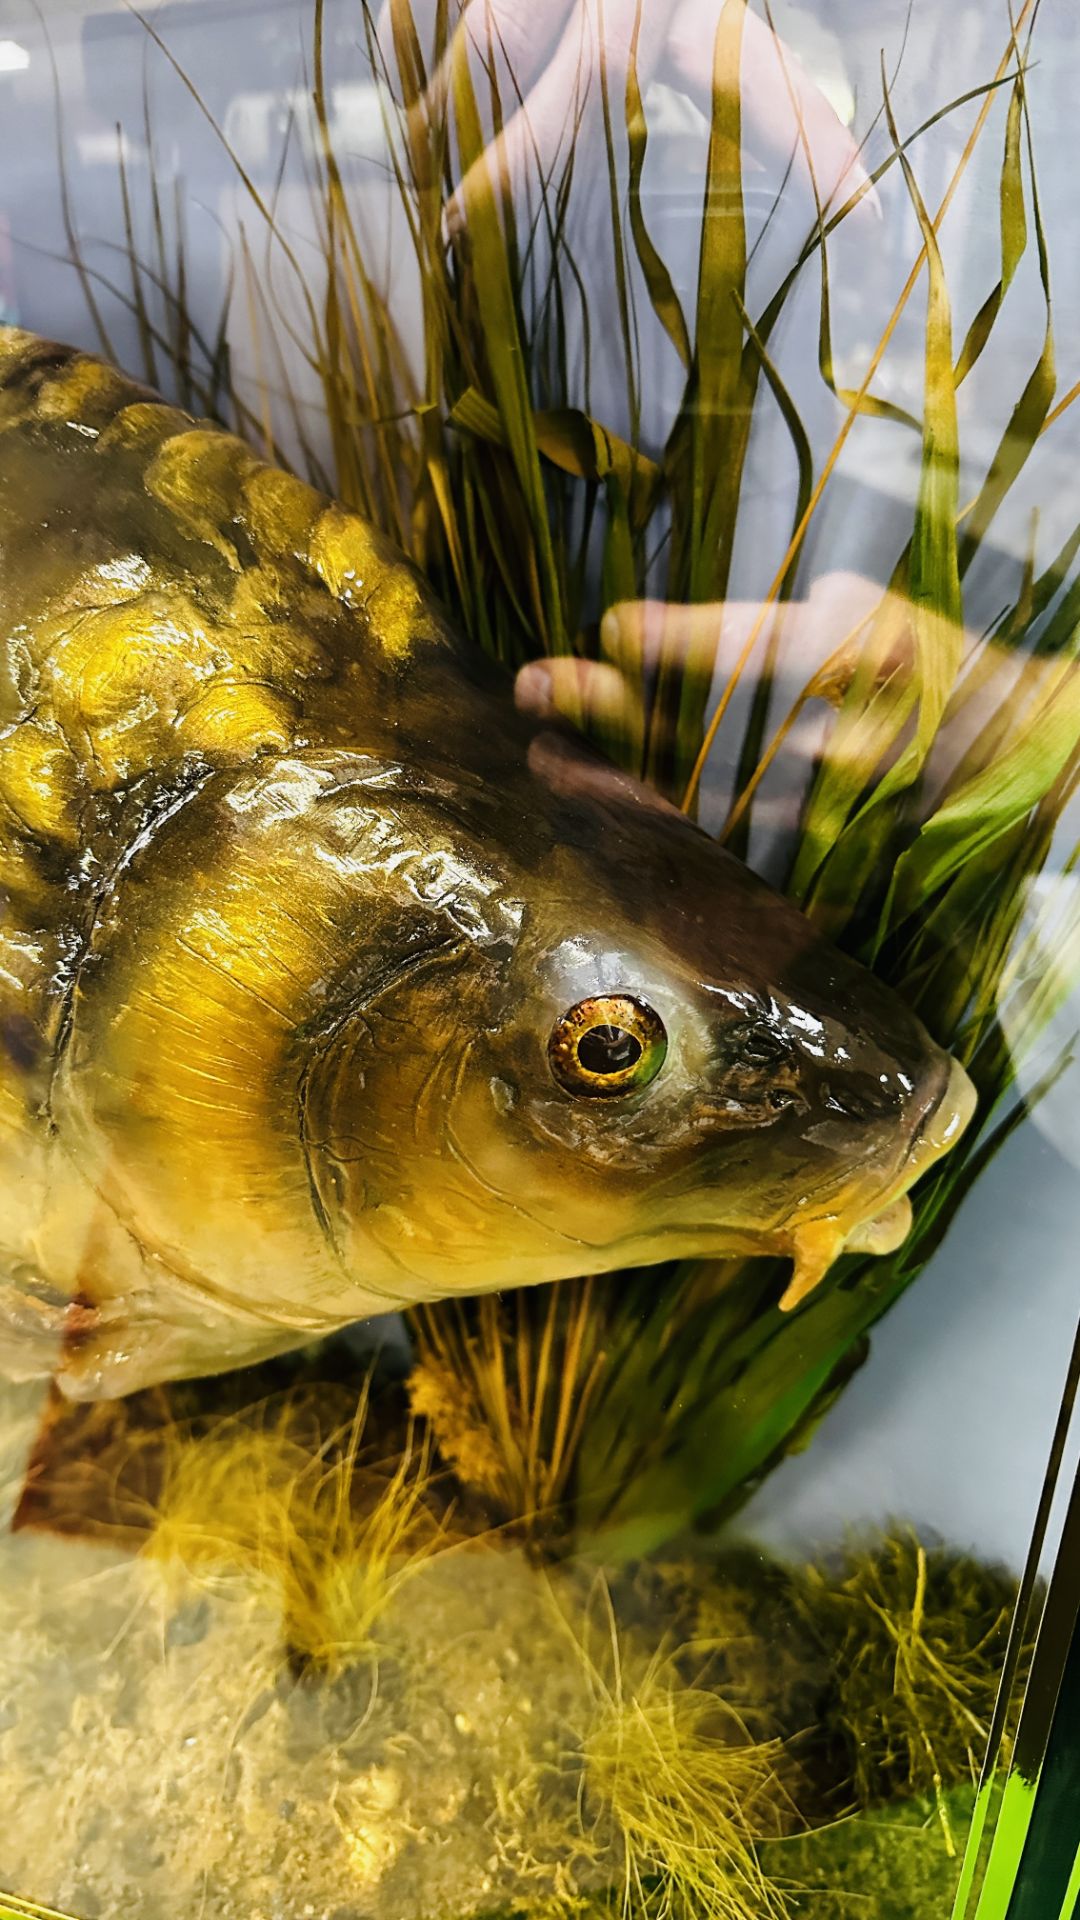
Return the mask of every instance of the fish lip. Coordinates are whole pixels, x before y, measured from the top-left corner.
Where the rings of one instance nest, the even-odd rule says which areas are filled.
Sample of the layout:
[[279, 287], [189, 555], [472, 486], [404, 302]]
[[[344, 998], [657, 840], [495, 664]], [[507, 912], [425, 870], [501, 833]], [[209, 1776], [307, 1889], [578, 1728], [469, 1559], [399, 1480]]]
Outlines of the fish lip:
[[[948, 1152], [966, 1130], [976, 1112], [978, 1101], [977, 1090], [960, 1061], [950, 1055], [950, 1070], [946, 1086], [939, 1101], [933, 1110], [924, 1117], [916, 1137], [920, 1142], [930, 1133], [935, 1159]], [[948, 1107], [948, 1117], [943, 1117]]]
[[927, 1106], [909, 1141], [894, 1180], [874, 1197], [872, 1207], [852, 1220], [845, 1233], [845, 1246], [856, 1236], [862, 1236], [909, 1195], [911, 1187], [956, 1144], [973, 1117], [977, 1103], [976, 1091], [961, 1062], [948, 1055], [949, 1069], [937, 1098]]
[[745, 1250], [735, 1257], [793, 1257], [797, 1235], [805, 1242], [815, 1239], [835, 1244], [834, 1259], [854, 1241], [851, 1251], [893, 1251], [908, 1235], [910, 1220], [892, 1246], [861, 1248], [856, 1242], [870, 1238], [874, 1224], [897, 1208], [895, 1226], [902, 1224], [899, 1206], [917, 1180], [956, 1143], [973, 1116], [977, 1100], [975, 1089], [961, 1064], [946, 1054], [948, 1066], [935, 1097], [928, 1102], [904, 1148], [893, 1178], [850, 1208], [831, 1204], [837, 1191], [819, 1196], [817, 1211], [779, 1217], [769, 1226], [753, 1227], [744, 1222], [725, 1223], [716, 1216], [677, 1223], [687, 1231], [742, 1242]]
[[919, 1178], [954, 1146], [973, 1117], [977, 1104], [977, 1092], [961, 1063], [948, 1055], [949, 1069], [938, 1097], [927, 1107], [907, 1145], [895, 1179], [875, 1194], [869, 1208], [845, 1215], [844, 1209], [830, 1213], [827, 1206], [819, 1213], [794, 1222], [787, 1236], [796, 1267], [779, 1304], [788, 1311], [812, 1291], [836, 1258], [845, 1251], [884, 1254], [895, 1251], [906, 1240], [913, 1223], [909, 1191]]
[[913, 1212], [909, 1194], [905, 1192], [898, 1195], [855, 1224], [845, 1235], [843, 1251], [853, 1253], [862, 1252], [881, 1254], [896, 1251], [908, 1237], [913, 1224]]
[[875, 1200], [873, 1212], [863, 1216], [855, 1223], [856, 1227], [867, 1224], [908, 1193], [913, 1185], [955, 1145], [973, 1118], [977, 1104], [977, 1093], [965, 1069], [955, 1057], [947, 1056], [948, 1070], [937, 1098], [927, 1106], [907, 1144], [893, 1181]]

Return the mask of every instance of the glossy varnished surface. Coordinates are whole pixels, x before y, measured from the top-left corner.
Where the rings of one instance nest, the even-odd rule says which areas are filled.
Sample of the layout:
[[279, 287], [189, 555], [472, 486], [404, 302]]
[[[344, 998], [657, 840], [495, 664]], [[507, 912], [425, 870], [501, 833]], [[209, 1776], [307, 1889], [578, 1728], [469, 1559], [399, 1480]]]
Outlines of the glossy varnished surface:
[[[6, 1212], [0, 1251], [0, 1326], [12, 1364], [28, 1372], [58, 1365], [71, 1392], [115, 1392], [170, 1374], [218, 1368], [390, 1304], [696, 1252], [787, 1252], [809, 1286], [848, 1237], [884, 1247], [905, 1230], [905, 1187], [961, 1130], [969, 1095], [917, 1022], [882, 985], [818, 941], [803, 918], [680, 818], [561, 739], [529, 728], [499, 680], [457, 644], [415, 573], [376, 532], [218, 430], [193, 422], [93, 360], [9, 331], [0, 335], [0, 861], [0, 1171]], [[552, 1075], [548, 1040], [569, 1009], [595, 995], [632, 996], [662, 1022], [668, 1051], [653, 1082], [618, 1099], [579, 1099]]]

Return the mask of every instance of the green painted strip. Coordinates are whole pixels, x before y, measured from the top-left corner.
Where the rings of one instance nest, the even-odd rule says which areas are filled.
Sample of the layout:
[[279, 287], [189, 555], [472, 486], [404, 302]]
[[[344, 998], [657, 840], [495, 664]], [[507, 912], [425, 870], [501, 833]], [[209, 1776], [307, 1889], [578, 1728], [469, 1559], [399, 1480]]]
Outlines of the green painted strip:
[[963, 1860], [950, 1920], [963, 1920], [967, 1912], [980, 1856], [990, 1820], [991, 1804], [996, 1799], [1000, 1802], [1001, 1788], [997, 1773], [984, 1773], [976, 1798], [968, 1831]]
[[[1043, 1920], [1059, 1912], [1077, 1863], [1077, 1807], [1080, 1800], [1080, 1631], [1074, 1614], [1072, 1642], [1055, 1708], [1052, 1732], [1020, 1871], [1008, 1911], [1008, 1920]], [[1072, 1569], [1080, 1564], [1080, 1559], [1070, 1555], [1066, 1564]]]
[[[991, 1818], [993, 1802], [999, 1789], [1001, 1745], [1014, 1686], [1019, 1643], [1034, 1601], [1036, 1584], [1080, 1389], [1080, 1325], [1077, 1327], [1009, 1641], [989, 1741], [952, 1912], [952, 1920], [1020, 1920], [1013, 1906], [1055, 1721], [1060, 1692], [1073, 1659], [1070, 1650], [1079, 1631], [1073, 1567], [1080, 1564], [1080, 1484], [1073, 1487], [1064, 1521], [1055, 1569], [1040, 1622], [1034, 1658], [1019, 1723], [1010, 1774], [1001, 1790], [996, 1821]], [[985, 1876], [977, 1897], [974, 1892], [979, 1866], [992, 1830]]]
[[10, 1893], [0, 1891], [0, 1920], [74, 1920], [74, 1917], [29, 1901], [25, 1901]]
[[1030, 1782], [1014, 1773], [1006, 1783], [985, 1877], [972, 1920], [1006, 1920], [1034, 1810], [1037, 1782]]
[[1078, 1852], [1064, 1900], [1058, 1920], [1077, 1920], [1080, 1915], [1080, 1852]]

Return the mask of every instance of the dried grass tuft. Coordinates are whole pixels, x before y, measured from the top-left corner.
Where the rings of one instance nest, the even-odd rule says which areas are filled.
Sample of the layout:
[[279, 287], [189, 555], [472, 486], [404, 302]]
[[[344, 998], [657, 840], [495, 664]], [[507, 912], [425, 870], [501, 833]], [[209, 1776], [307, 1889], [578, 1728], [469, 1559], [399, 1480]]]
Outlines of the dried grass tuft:
[[448, 1546], [448, 1533], [429, 1501], [431, 1482], [430, 1441], [410, 1432], [399, 1455], [389, 1466], [365, 1459], [362, 1446], [369, 1396], [365, 1385], [352, 1420], [313, 1447], [293, 1401], [266, 1404], [259, 1417], [226, 1418], [198, 1435], [177, 1427], [170, 1432], [154, 1528], [143, 1554], [174, 1577], [178, 1573], [223, 1595], [255, 1596], [280, 1611], [285, 1642], [296, 1663], [330, 1676], [377, 1656], [381, 1626], [400, 1592], [434, 1554]]
[[[618, 1629], [609, 1589], [598, 1581], [581, 1643], [594, 1709], [581, 1741], [583, 1822], [612, 1823], [624, 1858], [619, 1912], [638, 1920], [778, 1920], [789, 1911], [785, 1890], [761, 1870], [758, 1845], [802, 1828], [793, 1795], [797, 1774], [782, 1739], [754, 1737], [747, 1719], [710, 1680], [710, 1648], [663, 1642], [649, 1651]], [[686, 1679], [687, 1664], [697, 1662], [697, 1679]]]

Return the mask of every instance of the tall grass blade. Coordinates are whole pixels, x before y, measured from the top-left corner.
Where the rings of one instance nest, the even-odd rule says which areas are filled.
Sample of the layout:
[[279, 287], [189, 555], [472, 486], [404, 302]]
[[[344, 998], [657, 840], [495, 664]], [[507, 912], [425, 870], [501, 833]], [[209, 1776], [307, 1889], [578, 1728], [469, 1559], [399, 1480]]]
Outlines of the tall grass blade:
[[1022, 90], [1018, 80], [1013, 85], [1007, 117], [1000, 187], [1000, 225], [1001, 273], [998, 281], [972, 321], [960, 351], [954, 372], [955, 383], [958, 388], [977, 363], [989, 339], [1005, 296], [1013, 280], [1027, 245], [1027, 218], [1022, 175]]
[[638, 56], [643, 0], [639, 0], [629, 46], [626, 85], [626, 120], [629, 168], [628, 191], [628, 212], [634, 247], [654, 312], [672, 343], [685, 370], [689, 373], [692, 360], [692, 348], [684, 312], [669, 271], [649, 233], [642, 205], [641, 192], [648, 142], [648, 130], [638, 75]]
[[[740, 72], [745, 0], [724, 0], [713, 43], [711, 120], [704, 186], [693, 353], [684, 403], [669, 440], [666, 457], [673, 508], [669, 594], [672, 599], [698, 602], [723, 599], [727, 591], [756, 373], [745, 360], [740, 303], [745, 304], [746, 231], [742, 181]], [[660, 659], [648, 762], [649, 777], [665, 792], [679, 793], [699, 750], [714, 666], [714, 650], [703, 629], [688, 653]]]
[[477, 311], [489, 371], [537, 558], [533, 581], [533, 611], [538, 638], [546, 651], [563, 652], [567, 646], [557, 586], [557, 573], [533, 423], [520, 314], [512, 282], [498, 190], [490, 169], [464, 39], [458, 36], [451, 47], [452, 88], [464, 185], [462, 189], [470, 269], [484, 294]]
[[977, 860], [993, 842], [1027, 817], [1053, 786], [1080, 744], [1080, 678], [1071, 659], [1025, 729], [981, 772], [967, 781], [921, 828], [913, 844], [900, 859], [896, 875], [895, 914], [911, 912], [965, 864]]
[[[1004, 499], [1031, 454], [1051, 407], [1056, 389], [1056, 370], [1048, 251], [1039, 200], [1030, 127], [1028, 123], [1027, 132], [1033, 219], [1045, 313], [1045, 333], [1039, 357], [1015, 406], [971, 512], [967, 517], [960, 549], [960, 570], [966, 572]], [[1022, 75], [1017, 83], [1024, 119], [1028, 122], [1025, 85]], [[1014, 229], [1018, 226], [1015, 211], [1015, 188], [1009, 210]], [[1019, 244], [1019, 233], [1014, 231], [1012, 248]]]
[[[813, 488], [813, 456], [807, 432], [790, 393], [741, 302], [739, 308], [748, 341], [781, 414], [790, 437], [796, 461], [797, 480], [793, 528], [801, 522]], [[782, 629], [782, 615], [779, 608], [765, 647], [761, 669], [756, 681], [736, 772], [736, 795], [748, 793], [763, 751], [770, 710], [772, 686], [778, 663]], [[729, 819], [725, 839], [732, 852], [745, 857], [749, 844], [751, 809], [747, 804], [738, 820]], [[796, 554], [777, 596], [781, 605], [794, 592], [798, 562]]]

